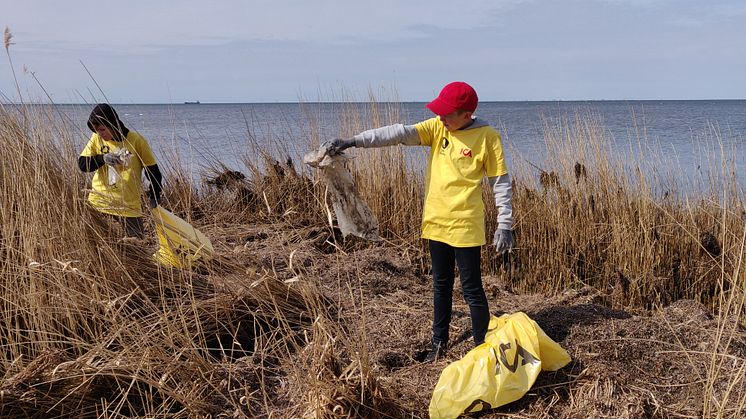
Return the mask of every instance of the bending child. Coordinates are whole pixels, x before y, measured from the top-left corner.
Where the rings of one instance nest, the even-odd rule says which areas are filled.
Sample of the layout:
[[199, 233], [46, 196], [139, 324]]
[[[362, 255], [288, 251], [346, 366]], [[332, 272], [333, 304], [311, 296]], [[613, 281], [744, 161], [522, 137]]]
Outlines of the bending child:
[[138, 133], [127, 128], [119, 118], [115, 110], [109, 104], [98, 104], [91, 112], [87, 124], [92, 133], [91, 137], [78, 159], [78, 168], [84, 172], [95, 172], [92, 182], [92, 191], [88, 197], [89, 203], [97, 210], [118, 219], [124, 226], [127, 237], [143, 238], [143, 231], [141, 197], [143, 188], [142, 177], [143, 169], [150, 184], [148, 194], [150, 207], [155, 208], [160, 201], [162, 190], [162, 177], [153, 153], [146, 139]]

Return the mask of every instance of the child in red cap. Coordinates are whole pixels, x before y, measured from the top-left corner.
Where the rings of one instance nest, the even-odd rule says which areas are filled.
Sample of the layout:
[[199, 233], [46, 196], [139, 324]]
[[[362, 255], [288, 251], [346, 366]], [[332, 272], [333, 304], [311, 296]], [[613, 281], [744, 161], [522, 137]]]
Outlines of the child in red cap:
[[481, 246], [486, 243], [482, 189], [482, 180], [486, 176], [491, 187], [498, 210], [498, 225], [493, 242], [499, 254], [510, 251], [513, 245], [512, 230], [512, 189], [499, 133], [483, 120], [473, 116], [478, 104], [477, 94], [471, 86], [463, 82], [451, 82], [443, 88], [437, 98], [425, 105], [437, 116], [414, 125], [396, 124], [362, 132], [350, 139], [338, 139], [327, 142], [324, 146], [334, 155], [350, 147], [372, 148], [395, 145], [426, 146], [430, 147], [422, 223], [422, 238], [429, 240], [434, 286], [434, 312], [432, 344], [424, 362], [432, 362], [444, 355], [448, 344], [454, 279], [454, 267], [458, 266], [464, 298], [469, 305], [474, 342], [477, 346], [484, 342], [490, 316], [488, 305], [481, 278]]

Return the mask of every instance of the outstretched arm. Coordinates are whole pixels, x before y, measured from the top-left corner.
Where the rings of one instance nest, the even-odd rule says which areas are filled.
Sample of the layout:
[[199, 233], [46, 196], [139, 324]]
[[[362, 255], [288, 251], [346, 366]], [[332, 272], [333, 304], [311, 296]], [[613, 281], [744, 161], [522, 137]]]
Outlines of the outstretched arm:
[[400, 144], [405, 145], [419, 145], [421, 144], [419, 135], [414, 125], [393, 124], [388, 126], [367, 130], [348, 139], [337, 139], [325, 142], [321, 147], [327, 149], [330, 154], [336, 154], [341, 152], [348, 148], [353, 147], [373, 148], [382, 147]]
[[409, 146], [420, 145], [420, 138], [414, 125], [395, 124], [365, 131], [353, 137], [356, 147], [373, 148], [382, 147], [400, 144]]

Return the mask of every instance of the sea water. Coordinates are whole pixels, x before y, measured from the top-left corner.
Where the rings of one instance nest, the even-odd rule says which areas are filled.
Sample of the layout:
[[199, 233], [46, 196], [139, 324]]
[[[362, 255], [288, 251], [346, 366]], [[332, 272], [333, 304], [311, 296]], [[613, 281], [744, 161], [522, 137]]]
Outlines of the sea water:
[[[623, 101], [481, 102], [476, 113], [500, 131], [510, 164], [526, 162], [540, 169], [556, 150], [547, 146], [545, 130], [570, 126], [577, 120], [592, 123], [608, 141], [611, 160], [622, 159], [632, 165], [677, 175], [688, 188], [698, 188], [691, 180], [698, 177], [704, 187], [709, 173], [720, 171], [724, 162], [735, 171], [735, 176], [742, 189], [746, 184], [746, 100], [699, 100], [695, 101]], [[187, 165], [196, 178], [217, 161], [233, 170], [245, 170], [244, 162], [260, 158], [256, 154], [264, 150], [282, 159], [289, 157], [297, 164], [312, 142], [355, 134], [343, 130], [374, 128], [373, 109], [382, 110], [381, 124], [400, 122], [410, 125], [433, 116], [423, 103], [268, 103], [222, 104], [114, 104], [126, 126], [139, 132], [148, 139], [160, 162], [173, 159], [176, 151], [182, 165]], [[66, 120], [65, 125], [82, 148], [90, 135], [85, 123], [92, 105], [56, 105], [55, 114]], [[410, 160], [425, 165], [426, 154], [408, 150]]]

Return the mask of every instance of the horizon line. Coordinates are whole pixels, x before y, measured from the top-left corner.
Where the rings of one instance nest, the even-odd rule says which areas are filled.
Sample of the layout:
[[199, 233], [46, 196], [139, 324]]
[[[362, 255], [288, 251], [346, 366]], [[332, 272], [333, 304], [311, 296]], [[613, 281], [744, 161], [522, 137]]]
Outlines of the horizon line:
[[[382, 103], [429, 103], [430, 100], [418, 101], [411, 100], [405, 101], [276, 101], [272, 102], [268, 101], [246, 102], [205, 102], [197, 100], [198, 101], [162, 102], [96, 102], [94, 103], [108, 103], [112, 105], [187, 105], [191, 106], [208, 105], [235, 105], [298, 104], [359, 104]], [[716, 98], [714, 99], [559, 99], [525, 100], [480, 100], [479, 103], [546, 103], [569, 102], [681, 102], [686, 101], [690, 102], [705, 101], [745, 101], [746, 98]], [[94, 102], [21, 102], [6, 102], [0, 104], [5, 105], [92, 105]]]

